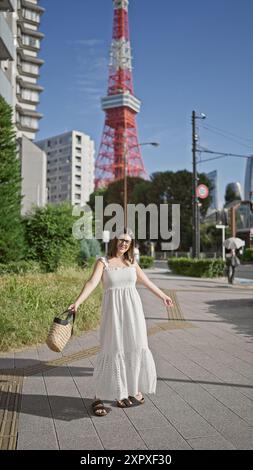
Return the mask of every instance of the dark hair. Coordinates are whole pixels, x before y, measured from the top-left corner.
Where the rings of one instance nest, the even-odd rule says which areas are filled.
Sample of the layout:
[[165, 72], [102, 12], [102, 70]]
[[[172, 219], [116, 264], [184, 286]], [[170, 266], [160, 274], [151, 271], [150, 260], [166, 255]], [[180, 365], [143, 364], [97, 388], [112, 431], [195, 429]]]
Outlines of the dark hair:
[[120, 235], [124, 234], [128, 234], [131, 238], [131, 242], [129, 246], [127, 251], [125, 252], [123, 256], [125, 261], [130, 262], [132, 265], [134, 262], [134, 252], [135, 242], [132, 230], [127, 228], [122, 229], [124, 230], [118, 232], [116, 236], [111, 240], [110, 240], [108, 248], [108, 255], [111, 257], [115, 257], [117, 253], [117, 246]]

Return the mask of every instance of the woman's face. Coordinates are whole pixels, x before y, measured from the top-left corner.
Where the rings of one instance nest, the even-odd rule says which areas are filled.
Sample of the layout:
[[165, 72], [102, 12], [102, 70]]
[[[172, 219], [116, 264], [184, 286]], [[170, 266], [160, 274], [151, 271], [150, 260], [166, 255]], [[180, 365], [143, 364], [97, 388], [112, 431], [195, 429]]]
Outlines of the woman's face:
[[126, 252], [127, 252], [131, 244], [131, 237], [127, 234], [124, 234], [120, 235], [117, 241], [117, 251], [122, 255]]

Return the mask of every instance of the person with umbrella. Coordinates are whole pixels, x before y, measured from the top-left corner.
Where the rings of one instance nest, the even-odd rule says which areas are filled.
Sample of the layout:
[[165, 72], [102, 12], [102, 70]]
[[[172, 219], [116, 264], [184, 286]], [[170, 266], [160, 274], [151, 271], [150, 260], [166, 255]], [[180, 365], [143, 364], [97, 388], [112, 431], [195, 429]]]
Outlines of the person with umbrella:
[[227, 261], [227, 269], [228, 281], [229, 285], [234, 283], [235, 271], [236, 267], [240, 265], [240, 261], [236, 253], [236, 251], [242, 249], [242, 248], [245, 244], [245, 242], [239, 238], [235, 237], [232, 237], [226, 240], [225, 239], [224, 245], [226, 249], [230, 250], [230, 253], [226, 255]]

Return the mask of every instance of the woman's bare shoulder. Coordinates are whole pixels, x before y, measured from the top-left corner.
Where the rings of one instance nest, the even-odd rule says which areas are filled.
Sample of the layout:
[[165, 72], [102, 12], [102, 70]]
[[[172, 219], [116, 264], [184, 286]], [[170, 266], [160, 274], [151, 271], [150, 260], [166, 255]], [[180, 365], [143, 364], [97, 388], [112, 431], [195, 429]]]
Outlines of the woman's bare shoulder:
[[105, 265], [106, 267], [107, 262], [106, 264], [106, 260], [105, 257], [101, 256], [102, 257], [98, 257], [96, 261], [96, 266]]

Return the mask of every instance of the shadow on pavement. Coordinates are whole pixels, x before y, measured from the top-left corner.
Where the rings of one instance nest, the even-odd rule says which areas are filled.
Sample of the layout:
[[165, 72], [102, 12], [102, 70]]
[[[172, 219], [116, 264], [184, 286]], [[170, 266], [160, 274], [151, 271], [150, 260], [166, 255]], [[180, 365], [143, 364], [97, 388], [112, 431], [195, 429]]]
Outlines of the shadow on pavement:
[[236, 299], [214, 300], [205, 302], [209, 307], [210, 313], [213, 313], [224, 320], [228, 323], [233, 324], [237, 333], [253, 337], [253, 299], [243, 298], [240, 299]]
[[[10, 369], [4, 368], [4, 363], [10, 360], [6, 358], [1, 358], [0, 364], [1, 364], [0, 372], [0, 376], [4, 376], [8, 375], [13, 376], [18, 376], [23, 375], [28, 377], [31, 376], [41, 375], [42, 373], [47, 374], [64, 377], [70, 376], [70, 373], [68, 369], [68, 365], [72, 366], [71, 367], [71, 375], [74, 377], [78, 377], [93, 376], [93, 367], [81, 367], [73, 366], [70, 364], [56, 365], [58, 364], [53, 365], [47, 364], [47, 362], [26, 359], [15, 360], [15, 368]], [[52, 370], [56, 370], [54, 374], [52, 374]]]

